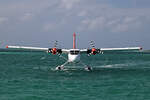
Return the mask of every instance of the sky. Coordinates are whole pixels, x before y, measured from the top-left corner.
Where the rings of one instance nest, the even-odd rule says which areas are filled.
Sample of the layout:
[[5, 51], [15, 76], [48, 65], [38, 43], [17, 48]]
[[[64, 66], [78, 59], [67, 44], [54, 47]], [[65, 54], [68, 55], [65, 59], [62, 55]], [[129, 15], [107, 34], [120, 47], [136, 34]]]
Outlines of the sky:
[[98, 48], [111, 47], [126, 47], [139, 46], [144, 48], [142, 49], [150, 49], [150, 0], [0, 0], [0, 47], [2, 48], [8, 45], [34, 46], [39, 47], [48, 47], [50, 48], [54, 46], [54, 41], [57, 40], [59, 45], [57, 46], [60, 48], [72, 48], [72, 38], [73, 32], [76, 32], [77, 40], [77, 48], [88, 48], [90, 47], [89, 43], [91, 40], [95, 42], [95, 46]]

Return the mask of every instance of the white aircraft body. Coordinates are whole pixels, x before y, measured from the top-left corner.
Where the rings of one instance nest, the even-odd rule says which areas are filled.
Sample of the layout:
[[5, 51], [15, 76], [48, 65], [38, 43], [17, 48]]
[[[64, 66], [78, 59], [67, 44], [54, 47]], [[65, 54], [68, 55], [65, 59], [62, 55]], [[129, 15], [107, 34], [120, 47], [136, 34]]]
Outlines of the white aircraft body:
[[92, 47], [91, 49], [76, 49], [76, 35], [74, 32], [73, 37], [73, 49], [58, 49], [55, 45], [54, 48], [46, 48], [34, 47], [18, 46], [8, 46], [7, 44], [6, 48], [22, 49], [33, 50], [44, 51], [48, 51], [46, 52], [51, 53], [55, 55], [61, 55], [62, 53], [66, 53], [68, 54], [68, 58], [66, 62], [65, 63], [61, 65], [56, 67], [56, 70], [60, 70], [64, 69], [65, 65], [69, 63], [77, 62], [83, 64], [81, 65], [85, 66], [85, 70], [89, 70], [88, 71], [92, 70], [92, 67], [89, 66], [80, 61], [80, 55], [81, 53], [91, 55], [101, 54], [105, 51], [115, 51], [113, 52], [120, 50], [118, 51], [127, 50], [131, 51], [134, 50], [138, 51], [143, 49], [140, 47], [134, 47], [118, 48], [100, 48], [98, 49], [94, 47], [93, 42], [92, 45], [91, 43]]

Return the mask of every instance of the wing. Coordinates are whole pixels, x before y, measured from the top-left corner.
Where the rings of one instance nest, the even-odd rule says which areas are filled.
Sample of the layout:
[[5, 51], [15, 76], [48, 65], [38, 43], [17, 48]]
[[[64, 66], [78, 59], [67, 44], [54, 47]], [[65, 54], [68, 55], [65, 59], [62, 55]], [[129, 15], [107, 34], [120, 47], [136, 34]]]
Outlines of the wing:
[[101, 53], [107, 51], [113, 51], [111, 52], [120, 51], [138, 51], [143, 49], [140, 47], [127, 47], [125, 48], [102, 48], [94, 49], [96, 48], [88, 49], [81, 49], [80, 52], [81, 53], [94, 54], [94, 55], [98, 53]]
[[32, 50], [35, 51], [33, 50], [38, 51], [48, 51], [50, 49], [48, 48], [44, 48], [36, 47], [32, 47], [20, 46], [6, 46], [6, 48], [14, 49], [19, 50], [30, 50], [30, 51]]
[[69, 49], [63, 49], [51, 48], [47, 48], [33, 47], [19, 46], [6, 46], [6, 48], [15, 49], [15, 50], [24, 51], [45, 51], [51, 53], [56, 54], [59, 53], [57, 54], [65, 53], [69, 53]]
[[129, 51], [142, 50], [142, 48], [140, 47], [128, 47], [124, 48], [102, 48], [99, 50], [104, 51]]
[[68, 49], [61, 49], [62, 53], [69, 53], [71, 51]]

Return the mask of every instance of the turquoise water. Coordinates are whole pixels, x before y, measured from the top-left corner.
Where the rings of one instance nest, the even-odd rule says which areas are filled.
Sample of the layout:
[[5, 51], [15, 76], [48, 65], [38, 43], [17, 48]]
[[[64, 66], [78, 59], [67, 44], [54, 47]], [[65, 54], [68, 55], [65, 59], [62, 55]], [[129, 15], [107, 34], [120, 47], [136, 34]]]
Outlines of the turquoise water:
[[[53, 69], [57, 66], [65, 62], [65, 61], [57, 56], [49, 54], [37, 52], [36, 53], [28, 52], [0, 52], [0, 100], [149, 100], [150, 98], [150, 54], [139, 53], [111, 54], [112, 53], [98, 55], [89, 57], [85, 55], [81, 56], [83, 62], [89, 65], [93, 66], [93, 71], [88, 72], [84, 70], [82, 65], [79, 64], [75, 65], [69, 64], [65, 66], [67, 70], [63, 71], [57, 71]], [[67, 55], [62, 55], [65, 56]]]

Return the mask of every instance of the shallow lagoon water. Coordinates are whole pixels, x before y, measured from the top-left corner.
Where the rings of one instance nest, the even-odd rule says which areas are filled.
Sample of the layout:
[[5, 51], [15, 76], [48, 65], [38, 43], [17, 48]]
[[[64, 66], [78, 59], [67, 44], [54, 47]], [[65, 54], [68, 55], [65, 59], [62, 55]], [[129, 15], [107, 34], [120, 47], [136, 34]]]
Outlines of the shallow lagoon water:
[[[112, 54], [110, 53], [106, 54], [102, 54], [88, 57], [87, 55], [81, 55], [82, 61], [87, 64], [93, 66], [93, 71], [85, 71], [83, 66], [79, 64], [70, 64], [66, 65], [66, 70], [60, 71], [55, 71], [55, 67], [65, 62], [65, 61], [57, 56], [49, 54], [36, 52], [37, 53], [31, 52], [0, 52], [0, 100], [71, 100], [69, 99], [76, 100], [149, 100], [150, 98], [150, 54], [146, 53], [138, 53]], [[67, 55], [62, 55], [65, 56]]]

